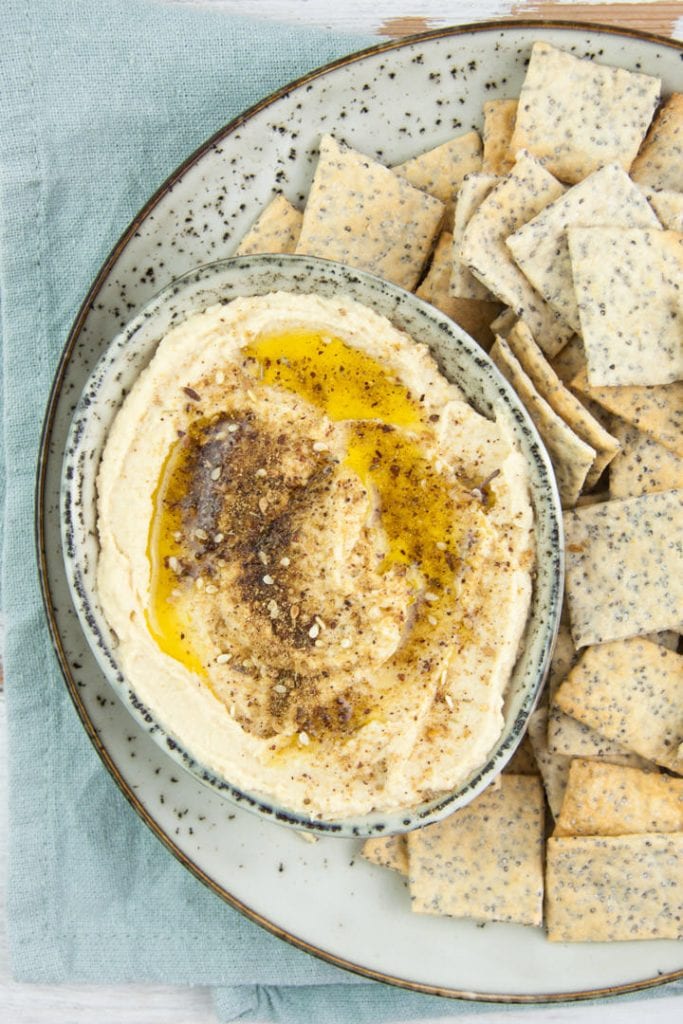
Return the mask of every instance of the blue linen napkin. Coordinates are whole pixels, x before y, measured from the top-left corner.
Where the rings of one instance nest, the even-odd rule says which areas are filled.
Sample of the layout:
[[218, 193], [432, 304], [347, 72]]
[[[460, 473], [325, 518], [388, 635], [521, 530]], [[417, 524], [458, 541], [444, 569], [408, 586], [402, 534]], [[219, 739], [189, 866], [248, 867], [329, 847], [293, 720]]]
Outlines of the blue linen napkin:
[[376, 40], [331, 35], [235, 18], [216, 10], [164, 5], [147, 0], [59, 0], [4, 0], [0, 62], [0, 316], [2, 343], [0, 382], [2, 396], [0, 497], [3, 501], [2, 590], [6, 622], [5, 670], [9, 721], [10, 835], [8, 914], [13, 970], [19, 980], [42, 982], [107, 982], [148, 981], [216, 986], [216, 1010], [221, 1019], [334, 1022], [402, 1020], [486, 1011], [486, 1006], [422, 996], [358, 979], [283, 943], [233, 911], [184, 870], [140, 822], [101, 765], [76, 716], [53, 655], [40, 600], [32, 534], [34, 476], [42, 415], [58, 357], [82, 298], [106, 254], [139, 207], [183, 158], [237, 112], [304, 72]]

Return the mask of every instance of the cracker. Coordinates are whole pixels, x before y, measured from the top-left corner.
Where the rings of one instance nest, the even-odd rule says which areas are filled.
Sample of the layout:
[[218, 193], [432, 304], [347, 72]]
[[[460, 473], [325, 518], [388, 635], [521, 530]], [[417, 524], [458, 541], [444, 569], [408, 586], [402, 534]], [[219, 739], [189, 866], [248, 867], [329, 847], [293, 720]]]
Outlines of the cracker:
[[565, 513], [566, 589], [573, 639], [577, 648], [640, 635], [644, 633], [678, 628], [683, 604], [683, 491], [672, 490], [638, 497], [608, 502]]
[[591, 387], [584, 368], [571, 382], [571, 387], [582, 395], [628, 422], [672, 451], [683, 457], [683, 384], [679, 382], [659, 387]]
[[579, 758], [589, 758], [614, 765], [645, 769], [650, 764], [647, 760], [629, 751], [621, 745], [604, 737], [600, 733], [562, 711], [559, 705], [552, 703], [548, 715], [548, 749], [550, 754], [562, 756], [572, 759]]
[[631, 425], [623, 421], [615, 420], [614, 430], [620, 444], [620, 451], [611, 464], [609, 476], [609, 492], [612, 499], [635, 497], [639, 495], [683, 487], [683, 458], [651, 439]]
[[515, 155], [510, 146], [511, 139], [514, 131], [518, 103], [517, 99], [494, 99], [484, 103], [483, 108], [484, 125], [483, 130], [483, 157], [482, 170], [497, 175], [504, 175], [511, 170], [515, 162]]
[[683, 833], [651, 834], [602, 837], [565, 837], [549, 838], [547, 846], [546, 886], [546, 920], [549, 941], [561, 942], [610, 941], [665, 938], [674, 939], [683, 937]]
[[417, 296], [432, 304], [456, 322], [487, 351], [493, 343], [494, 337], [489, 326], [491, 320], [500, 309], [500, 303], [458, 298], [450, 295], [450, 283], [452, 259], [452, 235], [443, 231], [437, 243], [428, 272], [415, 292]]
[[560, 812], [567, 783], [571, 758], [556, 754], [549, 750], [547, 740], [548, 713], [547, 708], [543, 707], [537, 710], [529, 717], [528, 734], [541, 775], [546, 796], [553, 818], [557, 818]]
[[633, 164], [630, 173], [636, 182], [658, 189], [683, 192], [683, 93], [674, 93], [659, 111], [647, 135], [640, 152]]
[[393, 167], [393, 172], [417, 188], [439, 199], [446, 207], [449, 212], [447, 217], [452, 218], [452, 208], [455, 195], [458, 191], [466, 175], [480, 170], [482, 163], [482, 141], [477, 131], [470, 131]]
[[669, 384], [683, 377], [683, 296], [680, 289], [683, 276], [683, 234], [663, 230], [577, 227], [567, 230], [571, 263], [591, 386], [652, 386]]
[[619, 450], [619, 442], [591, 414], [569, 389], [565, 387], [536, 344], [530, 329], [520, 320], [508, 335], [508, 344], [539, 393], [574, 432], [578, 436], [596, 451], [596, 457], [585, 481], [585, 488], [589, 489], [594, 486], [607, 466]]
[[541, 41], [533, 43], [531, 57], [520, 95], [515, 129], [511, 142], [512, 151], [524, 148], [542, 160], [549, 171], [565, 182], [576, 183], [606, 164], [615, 161], [628, 171], [645, 136], [659, 100], [661, 83], [658, 78], [581, 59]]
[[491, 357], [506, 378], [514, 388], [536, 426], [547, 449], [554, 468], [563, 507], [569, 508], [574, 506], [595, 459], [596, 452], [575, 433], [541, 396], [504, 339], [498, 337], [490, 353]]
[[266, 206], [250, 229], [243, 238], [235, 251], [235, 255], [244, 255], [264, 253], [291, 253], [295, 251], [300, 232], [303, 215], [282, 195], [278, 195]]
[[655, 832], [662, 833], [683, 831], [683, 780], [660, 774], [586, 760], [576, 759], [571, 764], [568, 783], [560, 815], [556, 823], [554, 835], [594, 835], [609, 836]]
[[683, 232], [683, 193], [670, 191], [657, 191], [648, 187], [643, 187], [643, 192], [648, 200], [663, 227], [668, 230]]
[[366, 840], [361, 851], [363, 858], [376, 865], [394, 870], [404, 876], [408, 876], [408, 861], [407, 844], [405, 835], [396, 835], [383, 837], [373, 837]]
[[557, 353], [569, 339], [571, 332], [560, 323], [556, 315], [533, 288], [513, 261], [504, 240], [564, 192], [564, 187], [535, 160], [527, 154], [520, 154], [510, 174], [500, 182], [486, 198], [465, 228], [459, 257], [487, 288], [528, 323], [541, 347], [550, 355]]
[[683, 657], [660, 645], [639, 637], [588, 648], [555, 693], [555, 701], [562, 710], [638, 755], [678, 773], [683, 773], [683, 752], [679, 749], [683, 743]]
[[560, 380], [567, 385], [585, 368], [586, 364], [583, 342], [579, 334], [575, 334], [557, 355], [550, 360], [551, 365]]
[[482, 921], [505, 921], [538, 926], [542, 923], [543, 875], [543, 794], [539, 780], [533, 776], [503, 775], [499, 791], [486, 790], [471, 803], [439, 823], [408, 833], [409, 885], [413, 912], [471, 918]]
[[569, 227], [590, 227], [599, 225], [627, 228], [649, 228], [660, 231], [659, 220], [645, 197], [619, 163], [611, 163], [593, 173], [552, 203], [507, 239], [507, 245], [515, 261], [534, 287], [567, 324], [576, 332], [582, 331], [575, 291], [566, 232]]
[[484, 284], [475, 278], [460, 260], [459, 253], [465, 229], [471, 218], [484, 200], [499, 181], [495, 176], [488, 174], [472, 174], [465, 179], [458, 194], [455, 207], [453, 235], [453, 263], [450, 284], [451, 293], [456, 297], [479, 299], [492, 299], [491, 294]]
[[330, 135], [323, 135], [320, 145], [320, 155], [304, 212], [300, 237], [295, 252], [336, 260], [372, 273], [409, 290], [414, 288], [431, 251], [444, 215], [444, 207], [441, 201], [414, 187], [384, 166], [340, 143]]

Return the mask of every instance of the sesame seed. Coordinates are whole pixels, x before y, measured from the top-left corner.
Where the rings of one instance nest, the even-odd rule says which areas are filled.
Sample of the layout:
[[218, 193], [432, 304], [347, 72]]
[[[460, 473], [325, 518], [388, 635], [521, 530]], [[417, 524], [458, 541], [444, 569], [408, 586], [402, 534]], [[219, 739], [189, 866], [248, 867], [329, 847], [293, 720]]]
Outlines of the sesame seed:
[[256, 403], [257, 401], [257, 397], [253, 390], [249, 389], [248, 391], [247, 389], [247, 396], [252, 403]]
[[231, 717], [235, 717], [236, 712], [236, 708], [235, 704], [232, 704], [230, 708], [229, 713]]
[[279, 564], [284, 567], [286, 567], [290, 565], [290, 560], [289, 558], [285, 556], [285, 557], [281, 558]]
[[182, 539], [182, 534], [180, 531], [176, 531], [173, 533], [173, 537], [176, 542], [180, 542]]
[[308, 632], [309, 638], [315, 639], [319, 635], [320, 627], [316, 621], [310, 628]]
[[214, 534], [213, 540], [215, 544], [219, 544], [223, 541], [224, 537], [223, 533], [219, 533]]
[[205, 588], [205, 592], [209, 594], [213, 594], [218, 593], [218, 587], [212, 584], [208, 584]]
[[267, 565], [269, 563], [269, 559], [267, 553], [261, 549], [258, 553], [259, 559], [263, 565]]
[[216, 664], [226, 664], [232, 659], [232, 654], [228, 652], [225, 652], [218, 655], [215, 660]]
[[204, 586], [204, 582], [203, 577], [199, 576], [195, 579], [195, 584], [196, 588], [201, 590]]
[[352, 646], [352, 642], [350, 638], [345, 638], [343, 639], [342, 639], [340, 644], [341, 648], [346, 649], [350, 648]]
[[203, 540], [207, 540], [208, 536], [207, 532], [200, 528], [194, 530], [194, 535], [196, 539]]
[[439, 596], [433, 592], [427, 591], [424, 595], [425, 600], [431, 603], [439, 601]]
[[262, 581], [265, 585], [273, 585], [275, 581], [273, 577], [267, 574], [263, 576]]
[[270, 600], [267, 606], [270, 617], [274, 619], [279, 616], [279, 609], [276, 600]]
[[268, 503], [267, 498], [263, 497], [258, 500], [258, 507], [262, 514], [265, 514], [268, 508]]
[[322, 452], [330, 450], [328, 446], [325, 442], [320, 441], [315, 441], [312, 446], [314, 452]]
[[443, 541], [438, 541], [436, 544], [437, 549], [441, 551], [445, 551], [447, 548], [447, 544]]
[[259, 468], [256, 472], [256, 476], [260, 478], [264, 478], [267, 476], [267, 472], [265, 468]]
[[427, 620], [430, 625], [435, 626], [437, 625], [437, 621], [438, 621], [435, 617], [430, 615]]
[[229, 433], [233, 433], [237, 432], [239, 428], [237, 424], [232, 424], [228, 425], [227, 429]]
[[182, 592], [179, 588], [175, 588], [171, 591], [171, 595], [176, 598], [178, 598], [182, 596]]
[[317, 623], [321, 630], [325, 629], [326, 627], [325, 623], [320, 616], [316, 615], [313, 620]]
[[221, 474], [221, 467], [217, 466], [212, 470], [211, 475], [211, 480], [216, 481], [220, 478]]
[[221, 431], [215, 434], [213, 439], [217, 441], [221, 441], [225, 440], [226, 436], [226, 432], [225, 431]]
[[316, 648], [320, 648], [323, 646], [323, 642], [319, 639], [317, 640], [315, 640], [314, 645]]
[[299, 733], [298, 739], [301, 745], [308, 745], [310, 741], [307, 733], [303, 731]]
[[218, 385], [222, 385], [225, 381], [225, 375], [222, 370], [215, 373], [215, 383]]
[[180, 572], [180, 564], [178, 560], [175, 556], [169, 556], [168, 563], [169, 567], [173, 572], [178, 573]]
[[282, 694], [287, 694], [287, 687], [282, 684], [276, 684], [273, 688], [276, 693]]
[[454, 703], [452, 698], [449, 694], [445, 694], [444, 700], [450, 710], [454, 710]]

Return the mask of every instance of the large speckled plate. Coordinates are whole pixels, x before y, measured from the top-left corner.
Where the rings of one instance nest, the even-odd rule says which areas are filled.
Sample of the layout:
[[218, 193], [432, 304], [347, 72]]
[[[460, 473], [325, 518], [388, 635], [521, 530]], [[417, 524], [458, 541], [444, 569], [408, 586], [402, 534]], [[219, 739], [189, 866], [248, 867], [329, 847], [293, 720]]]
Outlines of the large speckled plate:
[[[300, 205], [310, 184], [320, 132], [331, 130], [362, 151], [392, 165], [480, 124], [483, 99], [518, 94], [532, 40], [541, 37], [583, 56], [662, 76], [665, 91], [683, 91], [683, 46], [653, 38], [580, 26], [519, 23], [446, 30], [382, 46], [336, 63], [287, 87], [223, 129], [183, 165], [142, 210], [100, 271], [76, 321], [59, 368], [47, 417], [38, 487], [38, 534], [46, 608], [67, 684], [85, 726], [108, 769], [140, 815], [179, 860], [229, 902], [272, 931], [344, 968], [420, 990], [481, 999], [520, 1001], [582, 997], [649, 986], [683, 975], [683, 944], [672, 942], [566, 945], [548, 943], [542, 931], [501, 924], [481, 928], [470, 922], [410, 914], [405, 886], [400, 878], [358, 859], [358, 840], [327, 838], [308, 845], [295, 833], [236, 809], [175, 765], [143, 729], [136, 726], [105, 680], [80, 629], [70, 599], [60, 548], [59, 493], [62, 452], [77, 398], [99, 357], [122, 326], [121, 309], [131, 315], [172, 279], [201, 264], [230, 255], [238, 241], [276, 189]], [[135, 267], [152, 268], [143, 280]]]

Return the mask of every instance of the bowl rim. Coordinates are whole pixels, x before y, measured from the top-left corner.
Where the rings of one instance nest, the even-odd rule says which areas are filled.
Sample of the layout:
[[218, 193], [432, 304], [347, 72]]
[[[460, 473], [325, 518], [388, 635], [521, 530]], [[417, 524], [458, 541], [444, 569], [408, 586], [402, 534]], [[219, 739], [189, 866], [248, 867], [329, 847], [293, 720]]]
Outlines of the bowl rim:
[[[61, 494], [62, 554], [71, 597], [82, 631], [103, 674], [138, 723], [145, 726], [159, 746], [193, 777], [240, 807], [289, 827], [322, 835], [357, 838], [402, 833], [440, 820], [478, 796], [500, 773], [520, 743], [543, 686], [560, 621], [564, 568], [561, 506], [550, 460], [534, 425], [516, 393], [478, 343], [445, 314], [412, 293], [381, 278], [334, 261], [302, 255], [261, 254], [223, 258], [192, 269], [162, 288], [113, 338], [89, 375], [72, 417], [62, 465]], [[264, 794], [237, 785], [202, 763], [186, 746], [182, 737], [163, 724], [163, 714], [141, 701], [119, 667], [111, 632], [99, 605], [94, 580], [88, 584], [88, 523], [82, 523], [82, 491], [97, 478], [89, 444], [89, 426], [99, 409], [105, 409], [103, 444], [115, 413], [108, 409], [107, 383], [114, 377], [118, 404], [125, 389], [118, 381], [122, 364], [140, 351], [151, 356], [161, 338], [170, 328], [164, 321], [164, 308], [179, 302], [180, 312], [170, 320], [174, 326], [208, 306], [194, 286], [230, 290], [230, 278], [236, 278], [234, 292], [220, 302], [278, 291], [300, 294], [309, 290], [348, 297], [387, 317], [399, 329], [412, 333], [411, 328], [402, 326], [401, 315], [416, 317], [436, 343], [457, 347], [476, 383], [495, 390], [501, 413], [508, 418], [527, 463], [534, 514], [534, 534], [537, 557], [532, 601], [513, 674], [518, 672], [521, 685], [518, 708], [514, 720], [507, 722], [485, 760], [459, 787], [413, 806], [344, 817], [317, 818], [283, 805]], [[541, 534], [554, 546], [547, 552], [550, 568], [540, 564]], [[254, 284], [240, 285], [243, 272], [265, 284], [265, 291]], [[520, 666], [538, 644], [540, 650], [523, 673]], [[384, 301], [393, 303], [394, 313], [377, 307]], [[98, 438], [100, 415], [94, 418]], [[149, 336], [139, 346], [145, 327]]]

